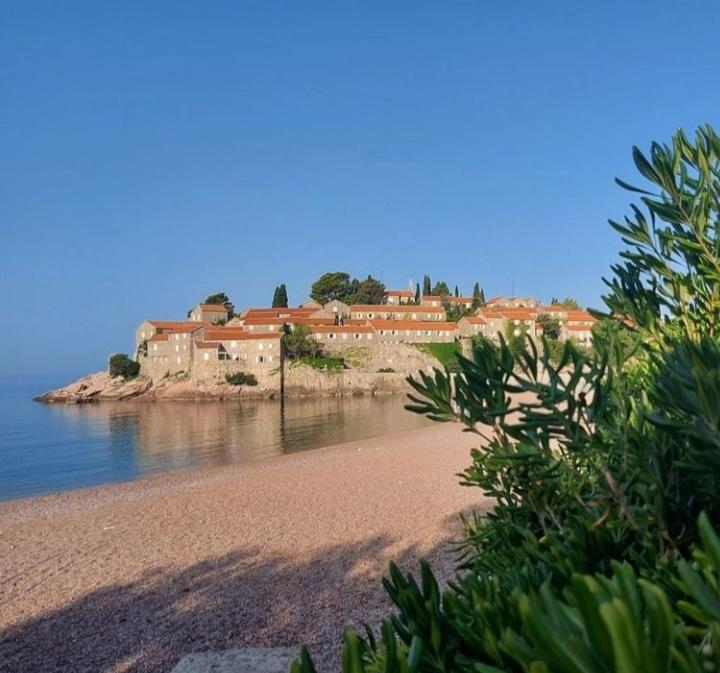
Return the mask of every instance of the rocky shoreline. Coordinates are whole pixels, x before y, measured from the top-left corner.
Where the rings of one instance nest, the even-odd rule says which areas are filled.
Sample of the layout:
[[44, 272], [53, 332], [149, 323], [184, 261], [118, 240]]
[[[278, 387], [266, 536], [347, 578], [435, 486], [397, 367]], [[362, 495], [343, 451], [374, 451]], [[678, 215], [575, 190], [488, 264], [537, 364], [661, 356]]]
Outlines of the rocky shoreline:
[[[171, 377], [154, 383], [150, 377], [141, 375], [129, 380], [118, 377], [112, 378], [108, 372], [97, 372], [81, 378], [63, 387], [49, 391], [35, 398], [38, 402], [50, 404], [82, 404], [109, 401], [127, 401], [219, 400], [236, 399], [271, 400], [280, 398], [280, 389], [260, 387], [234, 386], [226, 383], [204, 382], [185, 377]], [[363, 372], [320, 372], [306, 367], [288, 368], [285, 379], [284, 397], [327, 396], [356, 396], [403, 393], [409, 392], [405, 374], [395, 373], [386, 374]]]

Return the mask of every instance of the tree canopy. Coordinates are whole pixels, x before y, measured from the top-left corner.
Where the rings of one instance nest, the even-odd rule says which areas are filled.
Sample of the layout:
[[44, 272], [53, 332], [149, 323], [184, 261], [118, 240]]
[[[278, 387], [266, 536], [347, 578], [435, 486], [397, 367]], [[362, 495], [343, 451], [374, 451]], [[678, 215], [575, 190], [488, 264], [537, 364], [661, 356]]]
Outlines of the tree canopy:
[[284, 283], [275, 288], [272, 304], [272, 308], [284, 308], [288, 307], [288, 297], [286, 287]]
[[381, 282], [370, 275], [365, 280], [361, 281], [354, 280], [351, 285], [352, 289], [352, 293], [347, 298], [347, 303], [358, 304], [381, 304], [384, 299], [385, 285]]
[[337, 271], [325, 273], [313, 283], [310, 293], [311, 298], [319, 303], [324, 304], [332, 300], [336, 300], [345, 301], [351, 292], [350, 274], [344, 272]]
[[426, 274], [423, 279], [423, 285], [422, 292], [423, 296], [431, 295], [431, 281], [430, 276]]
[[431, 295], [448, 296], [450, 295], [450, 290], [446, 282], [442, 281], [437, 281], [433, 287], [430, 293]]
[[573, 310], [577, 310], [581, 308], [581, 305], [574, 299], [570, 297], [565, 297], [567, 298], [561, 300], [557, 298], [552, 298], [550, 304], [556, 306], [560, 306], [566, 309]]

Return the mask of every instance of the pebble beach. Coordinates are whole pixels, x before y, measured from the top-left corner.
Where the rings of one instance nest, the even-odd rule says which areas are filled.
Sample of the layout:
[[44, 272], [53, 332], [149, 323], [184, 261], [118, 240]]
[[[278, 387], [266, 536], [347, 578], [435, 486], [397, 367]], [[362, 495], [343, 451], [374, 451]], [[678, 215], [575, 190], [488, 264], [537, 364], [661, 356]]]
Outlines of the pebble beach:
[[169, 672], [181, 657], [192, 652], [255, 646], [309, 647], [320, 672], [338, 670], [343, 625], [376, 624], [392, 607], [380, 584], [390, 560], [396, 560], [404, 570], [415, 571], [419, 557], [429, 558], [441, 581], [452, 575], [455, 560], [451, 543], [460, 536], [459, 513], [489, 507], [479, 491], [459, 486], [457, 473], [470, 463], [469, 450], [480, 443], [478, 436], [462, 432], [459, 424], [435, 424], [422, 428], [247, 464], [211, 468], [0, 504], [0, 670], [27, 673], [70, 671], [78, 673]]

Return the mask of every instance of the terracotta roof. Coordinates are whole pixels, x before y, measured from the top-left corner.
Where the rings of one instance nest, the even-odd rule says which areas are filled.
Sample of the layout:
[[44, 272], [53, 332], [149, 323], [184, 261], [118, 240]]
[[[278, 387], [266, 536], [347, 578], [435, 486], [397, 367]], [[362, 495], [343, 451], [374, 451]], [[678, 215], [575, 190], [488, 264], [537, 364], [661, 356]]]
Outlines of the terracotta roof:
[[204, 341], [232, 341], [243, 340], [270, 339], [279, 340], [282, 335], [280, 332], [248, 332], [235, 328], [219, 328], [215, 329], [207, 329], [204, 335]]
[[400, 320], [369, 320], [370, 325], [376, 330], [380, 329], [421, 330], [446, 331], [452, 331], [457, 330], [457, 323], [452, 322], [430, 321]]
[[289, 308], [286, 307], [282, 308], [248, 308], [241, 314], [246, 317], [254, 314], [261, 315], [272, 315], [276, 316], [287, 315], [308, 315], [317, 312], [318, 308], [307, 307], [309, 308], [300, 307], [296, 308], [292, 307]]
[[590, 331], [593, 327], [589, 325], [569, 325], [569, 324], [565, 326], [565, 329], [571, 331]]
[[202, 310], [206, 312], [218, 312], [227, 313], [228, 311], [226, 307], [222, 305], [216, 304], [200, 304], [199, 307]]
[[367, 319], [359, 319], [347, 318], [343, 320], [343, 324], [346, 325], [367, 325]]
[[335, 325], [331, 326], [321, 325], [315, 325], [310, 327], [310, 333], [336, 333], [340, 334], [345, 333], [371, 333], [375, 331], [368, 325]]
[[264, 317], [260, 316], [252, 316], [254, 317], [244, 319], [244, 325], [282, 325], [286, 323], [288, 319], [274, 316], [268, 316]]
[[202, 322], [182, 321], [164, 321], [148, 320], [147, 322], [151, 325], [157, 329], [182, 329], [190, 325], [194, 325], [200, 328], [203, 324]]
[[220, 345], [217, 343], [197, 342], [194, 344], [196, 348], [207, 349], [217, 349]]
[[576, 310], [567, 310], [567, 321], [594, 321], [595, 319], [588, 311], [583, 309]]
[[169, 331], [173, 334], [191, 333], [201, 329], [208, 326], [206, 323], [184, 323], [186, 324], [173, 328]]
[[384, 291], [384, 295], [389, 296], [401, 296], [414, 297], [414, 292], [410, 290], [398, 290], [388, 289]]
[[486, 322], [483, 318], [474, 316], [468, 316], [463, 318], [463, 320], [465, 320], [471, 324], [486, 324]]
[[168, 334], [166, 333], [160, 333], [153, 335], [148, 341], [155, 342], [168, 341]]
[[335, 317], [298, 317], [296, 318], [288, 318], [287, 321], [290, 324], [317, 325], [335, 325]]
[[396, 306], [380, 305], [350, 305], [351, 312], [364, 312], [387, 313], [441, 313], [445, 311], [441, 307], [423, 306], [414, 306], [400, 305]]

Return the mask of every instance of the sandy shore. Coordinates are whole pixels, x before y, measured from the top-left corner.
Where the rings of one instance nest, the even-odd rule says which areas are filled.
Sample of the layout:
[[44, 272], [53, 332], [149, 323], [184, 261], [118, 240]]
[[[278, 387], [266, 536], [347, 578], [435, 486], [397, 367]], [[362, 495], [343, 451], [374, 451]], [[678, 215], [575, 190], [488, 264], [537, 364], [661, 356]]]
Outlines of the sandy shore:
[[415, 570], [418, 557], [429, 557], [440, 574], [450, 575], [454, 560], [447, 543], [459, 535], [458, 512], [488, 505], [477, 490], [459, 487], [456, 472], [470, 464], [469, 450], [479, 439], [461, 431], [458, 424], [440, 425], [254, 463], [158, 477], [144, 481], [85, 490], [0, 505], [0, 669], [18, 673], [67, 672], [169, 672], [181, 656], [192, 651], [249, 646], [294, 646], [307, 643], [323, 671], [337, 670], [342, 625], [376, 621], [391, 608], [379, 583], [390, 559], [398, 560], [405, 569]]

